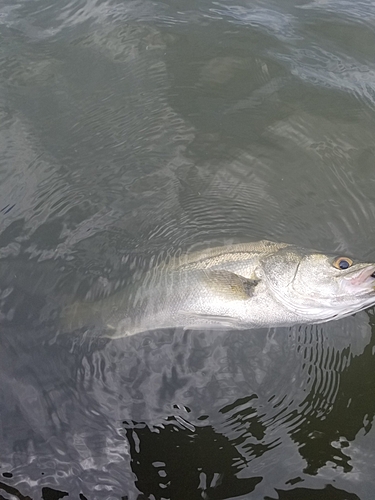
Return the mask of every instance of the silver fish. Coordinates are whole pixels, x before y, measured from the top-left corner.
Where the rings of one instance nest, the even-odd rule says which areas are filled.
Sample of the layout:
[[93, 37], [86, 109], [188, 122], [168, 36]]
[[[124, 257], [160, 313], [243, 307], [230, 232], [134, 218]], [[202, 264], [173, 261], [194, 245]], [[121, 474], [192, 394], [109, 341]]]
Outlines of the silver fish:
[[193, 329], [246, 329], [320, 323], [344, 317], [375, 304], [375, 264], [357, 262], [351, 258], [328, 255], [290, 244], [261, 241], [257, 242], [218, 247], [173, 258], [166, 264], [157, 266], [146, 273], [137, 283], [98, 302], [72, 305], [65, 315], [65, 325], [71, 329], [84, 326], [90, 322], [101, 323], [107, 335], [116, 338], [156, 329], [176, 328]]

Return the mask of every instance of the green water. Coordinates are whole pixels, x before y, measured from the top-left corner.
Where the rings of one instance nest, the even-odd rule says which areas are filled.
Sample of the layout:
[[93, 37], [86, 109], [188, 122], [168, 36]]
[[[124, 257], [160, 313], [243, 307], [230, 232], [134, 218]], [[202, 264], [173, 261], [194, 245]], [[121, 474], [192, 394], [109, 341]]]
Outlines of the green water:
[[375, 445], [373, 423], [375, 408], [374, 318], [372, 310], [319, 326], [236, 332], [208, 332], [156, 331], [110, 342], [95, 331], [62, 333], [58, 314], [67, 302], [106, 296], [121, 288], [152, 263], [186, 249], [264, 238], [375, 261], [375, 180], [374, 157], [375, 115], [375, 4], [340, 0], [300, 2], [266, 0], [262, 2], [75, 0], [7, 0], [0, 5], [0, 281], [1, 364], [0, 417], [0, 494], [21, 498], [162, 499], [373, 500]]

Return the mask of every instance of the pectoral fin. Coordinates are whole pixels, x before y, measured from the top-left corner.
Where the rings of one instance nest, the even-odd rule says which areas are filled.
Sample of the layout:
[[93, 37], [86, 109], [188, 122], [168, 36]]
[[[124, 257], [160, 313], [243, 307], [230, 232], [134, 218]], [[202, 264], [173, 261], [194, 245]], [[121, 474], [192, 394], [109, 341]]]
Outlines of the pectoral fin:
[[[104, 310], [102, 302], [78, 302], [78, 301], [66, 306], [62, 311], [60, 318], [60, 324], [64, 331], [72, 331], [79, 330], [83, 328], [98, 328], [101, 330], [113, 330], [115, 327], [108, 323], [106, 323], [107, 317], [107, 311]], [[108, 315], [110, 319], [112, 315]]]
[[222, 296], [228, 297], [228, 299], [246, 300], [253, 296], [256, 287], [260, 280], [252, 280], [231, 272], [223, 270], [211, 270], [204, 272], [204, 278], [206, 286], [215, 293], [218, 293]]

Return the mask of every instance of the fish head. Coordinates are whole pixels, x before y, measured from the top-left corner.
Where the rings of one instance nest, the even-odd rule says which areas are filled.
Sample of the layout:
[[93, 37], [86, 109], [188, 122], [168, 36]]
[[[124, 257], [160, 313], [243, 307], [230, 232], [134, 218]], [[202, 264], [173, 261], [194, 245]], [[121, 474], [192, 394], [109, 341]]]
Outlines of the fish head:
[[375, 304], [375, 264], [358, 262], [348, 257], [341, 257], [310, 251], [298, 247], [290, 246], [281, 249], [266, 257], [261, 261], [260, 270], [260, 276], [264, 281], [269, 291], [277, 301], [297, 316], [304, 322], [317, 323], [344, 317]]

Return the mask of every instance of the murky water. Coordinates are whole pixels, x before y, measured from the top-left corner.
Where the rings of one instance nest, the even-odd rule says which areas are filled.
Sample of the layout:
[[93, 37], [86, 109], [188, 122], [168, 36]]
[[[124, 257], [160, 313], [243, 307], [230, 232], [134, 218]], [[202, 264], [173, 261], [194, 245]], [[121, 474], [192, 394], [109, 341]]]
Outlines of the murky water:
[[63, 306], [77, 299], [102, 297], [118, 289], [158, 258], [186, 249], [265, 238], [375, 260], [375, 145], [375, 7], [374, 2], [265, 0], [261, 2], [73, 0], [7, 0], [0, 5], [0, 303], [1, 307], [0, 488], [1, 498], [160, 499], [281, 499], [372, 500], [375, 474], [375, 320], [372, 309], [340, 321], [316, 326], [237, 332], [158, 331], [111, 341], [91, 332], [62, 332], [58, 314]]

